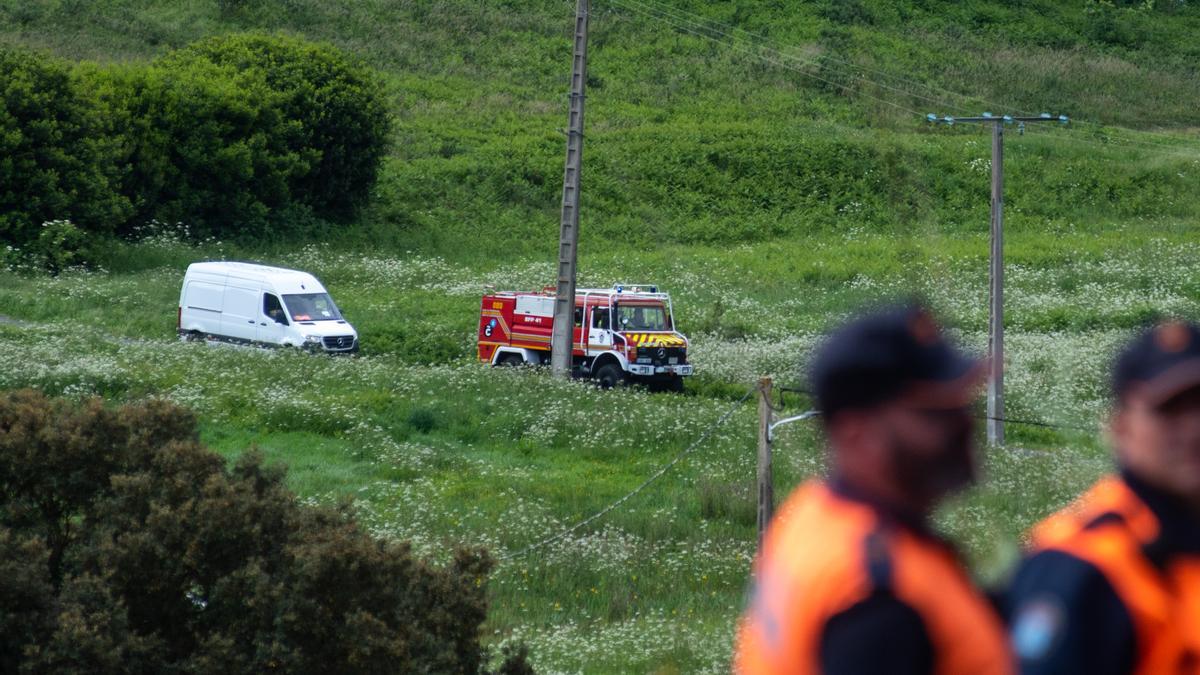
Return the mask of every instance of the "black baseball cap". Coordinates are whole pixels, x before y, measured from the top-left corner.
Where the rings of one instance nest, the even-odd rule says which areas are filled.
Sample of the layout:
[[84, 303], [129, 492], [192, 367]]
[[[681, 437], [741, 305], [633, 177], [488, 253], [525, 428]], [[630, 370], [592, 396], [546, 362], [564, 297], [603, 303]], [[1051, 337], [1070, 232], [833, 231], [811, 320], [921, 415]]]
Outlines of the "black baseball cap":
[[1161, 405], [1174, 397], [1200, 385], [1200, 329], [1193, 323], [1182, 321], [1170, 321], [1158, 325], [1143, 333], [1126, 346], [1116, 360], [1113, 371], [1113, 388], [1118, 400], [1123, 401], [1131, 394], [1136, 393], [1153, 406]]
[[911, 304], [874, 311], [850, 322], [831, 333], [818, 350], [810, 370], [810, 384], [826, 422], [843, 410], [870, 408], [909, 395], [918, 395], [932, 407], [958, 407], [970, 403], [983, 376], [983, 361], [966, 355], [950, 344], [928, 310], [919, 305]]

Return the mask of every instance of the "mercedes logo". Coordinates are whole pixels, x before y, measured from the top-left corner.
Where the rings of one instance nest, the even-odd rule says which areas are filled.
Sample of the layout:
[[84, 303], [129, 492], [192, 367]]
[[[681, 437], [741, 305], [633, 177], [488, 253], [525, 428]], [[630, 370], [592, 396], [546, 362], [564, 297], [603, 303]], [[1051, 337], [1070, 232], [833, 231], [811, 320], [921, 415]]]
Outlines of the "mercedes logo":
[[657, 355], [659, 359], [665, 359], [666, 357], [666, 349], [660, 347], [657, 351]]

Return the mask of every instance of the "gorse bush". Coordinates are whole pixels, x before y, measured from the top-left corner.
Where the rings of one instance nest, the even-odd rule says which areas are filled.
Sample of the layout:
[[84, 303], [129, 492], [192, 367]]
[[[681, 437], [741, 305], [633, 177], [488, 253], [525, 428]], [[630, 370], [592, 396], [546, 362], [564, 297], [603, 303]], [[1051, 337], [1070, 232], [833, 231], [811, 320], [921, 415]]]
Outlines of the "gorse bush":
[[[413, 556], [408, 545], [377, 540], [362, 530], [348, 508], [302, 506], [285, 486], [283, 469], [263, 466], [259, 455], [247, 453], [232, 467], [197, 442], [196, 420], [190, 413], [170, 403], [147, 402], [110, 410], [97, 400], [74, 404], [27, 390], [0, 395], [0, 672], [242, 673], [261, 672], [481, 672], [488, 656], [478, 639], [487, 608], [485, 579], [493, 565], [484, 552], [460, 550], [446, 567], [435, 567]], [[521, 649], [509, 653], [501, 672], [529, 672]]]

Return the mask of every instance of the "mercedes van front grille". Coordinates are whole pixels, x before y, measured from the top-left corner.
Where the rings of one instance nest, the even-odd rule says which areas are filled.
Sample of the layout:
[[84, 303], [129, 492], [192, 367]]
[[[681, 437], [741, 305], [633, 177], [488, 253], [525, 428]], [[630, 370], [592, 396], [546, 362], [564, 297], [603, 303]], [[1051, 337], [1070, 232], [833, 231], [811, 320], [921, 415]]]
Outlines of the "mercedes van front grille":
[[324, 347], [328, 350], [350, 350], [354, 345], [355, 338], [351, 335], [343, 336], [327, 336], [323, 338]]

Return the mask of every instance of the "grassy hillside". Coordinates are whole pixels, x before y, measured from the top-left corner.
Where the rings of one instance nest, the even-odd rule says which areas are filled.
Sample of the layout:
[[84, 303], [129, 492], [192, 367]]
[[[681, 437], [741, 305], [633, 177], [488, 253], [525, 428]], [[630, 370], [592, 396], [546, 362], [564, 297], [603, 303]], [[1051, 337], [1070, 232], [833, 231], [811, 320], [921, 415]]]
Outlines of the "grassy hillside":
[[[245, 0], [241, 2], [158, 0], [0, 0], [0, 41], [101, 62], [144, 60], [206, 35], [251, 29], [282, 30], [334, 43], [366, 59], [385, 77], [399, 124], [373, 205], [353, 223], [328, 224], [326, 241], [181, 243], [169, 231], [108, 249], [101, 270], [52, 278], [21, 270], [0, 271], [0, 314], [25, 323], [0, 322], [0, 387], [32, 386], [69, 397], [96, 393], [117, 401], [163, 394], [199, 410], [206, 442], [233, 457], [252, 444], [291, 467], [292, 486], [308, 500], [355, 496], [371, 529], [440, 556], [451, 543], [485, 544], [499, 554], [516, 551], [627, 494], [698, 435], [765, 373], [795, 385], [819, 332], [863, 302], [914, 293], [928, 297], [973, 350], [985, 347], [989, 138], [978, 128], [926, 126], [923, 113], [1061, 112], [1083, 122], [1009, 134], [1007, 156], [1009, 412], [1014, 417], [1063, 423], [1077, 429], [1009, 428], [1014, 449], [990, 453], [990, 481], [943, 512], [941, 522], [969, 551], [977, 573], [1001, 578], [1024, 529], [1106, 469], [1106, 452], [1095, 428], [1106, 408], [1105, 370], [1111, 350], [1137, 326], [1161, 312], [1199, 319], [1200, 155], [1197, 60], [1200, 10], [1189, 3], [913, 0], [782, 3], [766, 0], [595, 0], [585, 155], [580, 281], [591, 284], [654, 280], [673, 293], [681, 327], [694, 338], [695, 377], [684, 396], [595, 390], [530, 372], [495, 372], [473, 365], [472, 326], [485, 287], [538, 288], [551, 279], [557, 229], [572, 1]], [[598, 523], [534, 554], [501, 564], [493, 582], [490, 640], [527, 639], [536, 664], [550, 672], [725, 672], [753, 548], [754, 409], [745, 404], [714, 438], [649, 489]], [[256, 258], [309, 269], [322, 278], [364, 337], [364, 355], [354, 360], [177, 343], [172, 337], [179, 280], [188, 261], [209, 257]], [[822, 468], [820, 439], [810, 426], [783, 431], [776, 463], [779, 495]], [[788, 409], [801, 410], [809, 401], [790, 395]]]
[[[1009, 222], [1015, 227], [1039, 227], [1048, 220], [1194, 217], [1194, 205], [1171, 197], [1195, 185], [1196, 144], [1188, 130], [1200, 121], [1193, 37], [1200, 28], [1200, 9], [1181, 3], [1119, 7], [1094, 2], [903, 2], [725, 3], [601, 0], [594, 7], [585, 174], [584, 233], [599, 245], [755, 241], [862, 224], [885, 231], [973, 229], [986, 214], [988, 146], [979, 129], [926, 127], [924, 113], [1061, 112], [1083, 122], [1065, 130], [1037, 128], [1009, 144]], [[401, 124], [366, 230], [397, 248], [457, 252], [462, 237], [493, 236], [506, 251], [551, 253], [560, 183], [572, 3], [561, 0], [521, 2], [246, 0], [223, 13], [216, 3], [38, 0], [0, 3], [0, 40], [101, 61], [145, 59], [209, 34], [250, 29], [283, 30], [333, 42], [368, 59], [388, 80]]]

